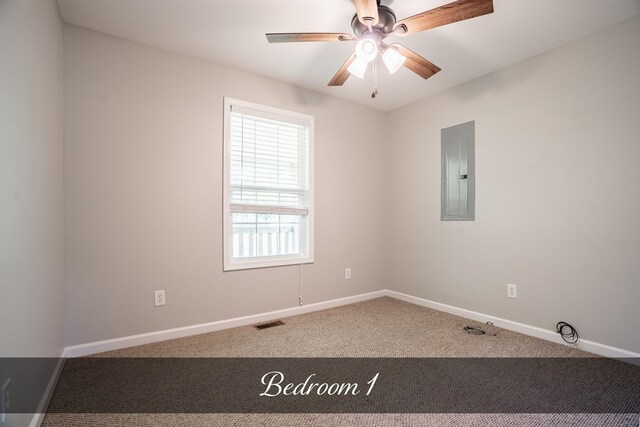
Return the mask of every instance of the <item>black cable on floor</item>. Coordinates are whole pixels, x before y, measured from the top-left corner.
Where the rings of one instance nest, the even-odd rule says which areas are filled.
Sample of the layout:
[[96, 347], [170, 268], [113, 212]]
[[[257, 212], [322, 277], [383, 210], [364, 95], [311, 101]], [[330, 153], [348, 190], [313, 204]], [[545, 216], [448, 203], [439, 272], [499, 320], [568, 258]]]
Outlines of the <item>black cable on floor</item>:
[[575, 344], [579, 341], [579, 336], [577, 330], [572, 326], [566, 322], [561, 321], [556, 324], [556, 330], [561, 336], [564, 341], [570, 344]]
[[[479, 326], [466, 326], [462, 329], [468, 334], [473, 335], [482, 335], [497, 336], [497, 333], [494, 331], [490, 331]], [[492, 322], [487, 322], [488, 327], [495, 328]]]

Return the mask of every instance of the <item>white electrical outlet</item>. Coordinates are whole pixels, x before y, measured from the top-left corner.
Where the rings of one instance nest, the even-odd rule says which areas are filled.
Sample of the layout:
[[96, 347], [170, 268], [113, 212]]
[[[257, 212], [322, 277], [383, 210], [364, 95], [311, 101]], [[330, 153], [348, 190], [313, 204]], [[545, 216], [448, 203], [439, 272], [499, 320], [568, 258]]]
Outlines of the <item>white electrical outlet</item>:
[[10, 408], [11, 402], [10, 388], [11, 382], [11, 378], [8, 378], [2, 386], [0, 393], [0, 424], [4, 424], [6, 420], [6, 416], [7, 412]]
[[510, 298], [517, 299], [517, 285], [515, 284], [507, 284], [507, 297]]
[[346, 268], [345, 271], [345, 280], [350, 280], [352, 277], [352, 272], [351, 268]]
[[154, 303], [155, 307], [162, 306], [166, 305], [165, 291], [163, 290], [159, 290], [161, 291], [155, 291], [154, 294]]

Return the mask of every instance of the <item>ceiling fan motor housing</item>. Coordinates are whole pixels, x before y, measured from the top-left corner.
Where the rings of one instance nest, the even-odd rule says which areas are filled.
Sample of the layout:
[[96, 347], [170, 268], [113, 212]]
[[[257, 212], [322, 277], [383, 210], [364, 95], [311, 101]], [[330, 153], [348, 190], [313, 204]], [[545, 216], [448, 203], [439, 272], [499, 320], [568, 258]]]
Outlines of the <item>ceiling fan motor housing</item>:
[[[383, 5], [378, 5], [379, 22], [372, 28], [374, 32], [381, 34], [390, 33], [393, 29], [396, 22], [396, 16], [392, 9]], [[367, 32], [368, 32], [368, 27], [360, 22], [356, 13], [353, 18], [351, 24], [354, 34], [358, 37]]]

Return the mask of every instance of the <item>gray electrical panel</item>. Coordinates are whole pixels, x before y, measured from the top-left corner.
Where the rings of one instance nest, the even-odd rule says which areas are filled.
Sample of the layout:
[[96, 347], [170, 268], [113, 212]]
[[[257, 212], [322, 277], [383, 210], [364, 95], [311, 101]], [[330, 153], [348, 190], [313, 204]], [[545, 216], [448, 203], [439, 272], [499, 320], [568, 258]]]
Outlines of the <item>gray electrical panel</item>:
[[475, 217], [475, 121], [465, 123], [441, 130], [441, 137], [442, 174], [441, 179], [441, 221], [473, 221]]

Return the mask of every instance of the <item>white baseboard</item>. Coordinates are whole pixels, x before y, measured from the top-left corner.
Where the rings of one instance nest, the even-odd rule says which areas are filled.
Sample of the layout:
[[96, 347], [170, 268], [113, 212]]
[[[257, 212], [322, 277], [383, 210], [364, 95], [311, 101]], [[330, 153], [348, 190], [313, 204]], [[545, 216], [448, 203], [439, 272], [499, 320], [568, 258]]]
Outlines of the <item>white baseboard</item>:
[[[202, 324], [124, 337], [67, 347], [65, 354], [70, 358], [83, 356], [178, 338], [185, 337], [273, 320], [280, 318], [312, 312], [355, 303], [385, 296], [485, 323], [490, 320], [495, 326], [560, 344], [567, 345], [555, 331], [549, 330], [456, 307], [421, 298], [389, 290], [384, 290], [317, 303], [259, 314]], [[585, 351], [611, 358], [640, 358], [640, 353], [634, 352], [587, 340], [581, 339], [576, 347]]]
[[62, 353], [52, 373], [49, 381], [40, 402], [36, 413], [34, 413], [31, 421], [28, 427], [40, 427], [44, 419], [45, 414], [62, 371], [64, 365], [66, 354], [66, 348]]
[[[393, 291], [387, 290], [386, 295], [393, 298], [429, 308], [485, 323], [490, 320], [495, 326], [560, 344], [567, 345], [555, 331], [549, 330], [504, 319], [456, 307], [421, 298]], [[611, 358], [621, 359], [626, 358], [640, 358], [640, 353], [634, 352], [587, 340], [581, 339], [577, 345], [568, 345], [592, 353]]]
[[123, 337], [73, 346], [66, 347], [66, 356], [70, 358], [86, 356], [92, 354], [121, 349], [168, 340], [185, 337], [264, 322], [277, 319], [336, 307], [387, 296], [387, 291], [383, 290], [332, 300], [259, 314], [172, 329]]

